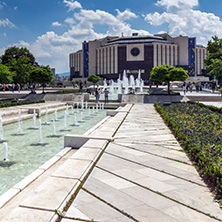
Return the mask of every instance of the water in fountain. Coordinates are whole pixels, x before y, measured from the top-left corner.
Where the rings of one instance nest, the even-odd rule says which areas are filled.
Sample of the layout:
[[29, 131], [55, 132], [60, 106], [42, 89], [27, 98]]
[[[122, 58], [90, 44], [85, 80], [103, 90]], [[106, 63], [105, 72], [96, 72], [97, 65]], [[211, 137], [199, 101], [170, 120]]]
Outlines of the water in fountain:
[[37, 128], [36, 125], [36, 115], [35, 110], [34, 108], [33, 115], [33, 128]]
[[52, 131], [54, 137], [55, 135], [56, 137], [56, 129], [55, 120], [53, 120], [53, 133]]
[[77, 117], [76, 113], [74, 113], [74, 125], [77, 126], [78, 124]]
[[74, 114], [74, 110], [73, 106], [71, 106], [72, 114], [73, 115]]
[[107, 88], [107, 83], [105, 78], [103, 82], [103, 87], [104, 89]]
[[81, 110], [80, 115], [80, 122], [83, 122], [83, 117], [82, 119], [83, 113]]
[[64, 130], [68, 129], [67, 128], [67, 112], [65, 110], [64, 117]]
[[45, 120], [45, 124], [48, 124], [48, 107], [46, 107]]
[[3, 140], [4, 139], [3, 134], [3, 129], [2, 116], [0, 114], [0, 140]]
[[4, 161], [9, 161], [8, 156], [8, 146], [7, 142], [5, 142], [3, 143], [4, 147]]
[[129, 93], [129, 89], [128, 88], [129, 86], [129, 82], [127, 77], [126, 76], [126, 72], [124, 69], [123, 76], [123, 81], [122, 79], [124, 90], [124, 94], [128, 94]]
[[111, 80], [110, 83], [111, 81], [110, 86], [110, 94], [112, 94], [113, 96], [114, 92], [114, 82], [111, 78]]
[[98, 104], [96, 104], [96, 113], [98, 113]]
[[19, 116], [18, 119], [18, 125], [17, 134], [22, 134], [23, 133], [22, 129], [21, 120], [21, 110], [19, 110], [18, 115]]
[[90, 107], [89, 106], [88, 113], [88, 117], [92, 116], [91, 115]]
[[118, 94], [122, 94], [122, 83], [120, 79], [120, 77], [117, 81], [117, 92]]
[[69, 107], [67, 103], [66, 107], [66, 111], [64, 112], [66, 112], [66, 116], [69, 116]]
[[84, 107], [84, 103], [82, 99], [81, 104], [81, 109], [83, 112]]
[[41, 119], [39, 121], [39, 144], [42, 144], [43, 140], [42, 137], [42, 132]]
[[88, 105], [87, 100], [85, 103], [85, 108], [87, 111]]
[[57, 115], [57, 108], [54, 112], [54, 120], [57, 121], [58, 120]]
[[144, 81], [142, 79], [140, 87], [140, 92], [143, 92], [144, 85]]
[[[17, 129], [18, 122], [17, 121], [4, 127], [4, 139], [8, 138], [7, 139], [8, 147], [8, 159], [11, 161], [8, 163], [13, 164], [9, 167], [0, 167], [0, 196], [4, 193], [9, 189], [51, 158], [64, 148], [64, 139], [60, 138], [66, 135], [68, 131], [64, 131], [63, 119], [64, 115], [64, 111], [58, 111], [58, 121], [56, 121], [56, 127], [57, 135], [52, 137], [52, 127], [53, 123], [49, 125], [42, 124], [42, 140], [43, 144], [38, 144], [39, 138], [39, 132], [33, 129], [33, 122], [32, 118], [22, 121], [22, 128], [24, 133], [21, 135], [15, 135], [15, 132]], [[67, 126], [69, 130], [69, 133], [81, 135], [91, 128], [100, 121], [106, 117], [106, 111], [100, 112], [96, 115], [93, 115], [81, 124], [77, 123], [76, 126], [69, 127], [68, 124], [69, 123], [73, 125], [73, 117], [71, 114], [67, 119]], [[48, 122], [53, 121], [54, 117], [54, 110], [52, 113], [48, 113]], [[4, 161], [4, 147], [2, 143], [2, 152], [0, 152], [0, 160]], [[43, 115], [39, 117], [42, 123], [46, 122], [45, 121], [45, 116]], [[80, 114], [81, 113], [77, 114], [77, 120], [79, 120]], [[84, 110], [83, 116], [88, 112]], [[37, 126], [38, 128], [38, 121]]]
[[79, 103], [77, 101], [77, 114], [79, 111]]
[[93, 115], [95, 112], [95, 107], [93, 105]]
[[130, 78], [129, 83], [130, 81], [129, 86], [134, 89], [135, 89], [135, 83], [134, 76], [132, 75], [130, 75]]

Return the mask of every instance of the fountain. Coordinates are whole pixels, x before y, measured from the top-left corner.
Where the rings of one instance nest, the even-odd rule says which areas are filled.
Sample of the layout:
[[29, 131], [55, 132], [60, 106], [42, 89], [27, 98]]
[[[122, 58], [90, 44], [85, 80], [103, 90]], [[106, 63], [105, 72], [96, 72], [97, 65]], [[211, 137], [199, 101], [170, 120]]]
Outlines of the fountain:
[[48, 124], [48, 107], [46, 107], [45, 120], [45, 124]]
[[83, 113], [81, 110], [80, 115], [80, 122], [83, 122], [82, 116], [83, 116], [82, 112]]
[[73, 106], [71, 106], [72, 116], [74, 114], [74, 110]]
[[96, 113], [98, 113], [98, 104], [96, 104]]
[[53, 120], [53, 133], [52, 131], [53, 136], [56, 136], [56, 129], [55, 120]]
[[89, 107], [88, 112], [88, 117], [92, 116], [91, 115], [91, 112]]
[[36, 125], [36, 115], [35, 110], [34, 108], [33, 115], [33, 128], [36, 129], [37, 128]]
[[3, 134], [3, 129], [2, 116], [0, 114], [0, 140], [3, 140], [4, 139]]
[[83, 112], [84, 107], [84, 103], [82, 99], [81, 104], [81, 109]]
[[21, 110], [19, 110], [18, 114], [19, 116], [18, 121], [18, 125], [17, 134], [22, 134], [23, 133], [21, 123]]
[[54, 112], [54, 120], [57, 121], [58, 120], [57, 115], [57, 108]]
[[[0, 168], [0, 196], [4, 193], [25, 177], [32, 173], [32, 172], [51, 158], [64, 148], [64, 141], [61, 137], [67, 134], [67, 130], [64, 130], [63, 119], [64, 115], [64, 111], [58, 111], [56, 110], [52, 112], [48, 112], [48, 122], [53, 121], [51, 125], [41, 124], [45, 122], [45, 116], [43, 115], [38, 118], [41, 120], [40, 128], [38, 123], [36, 123], [39, 128], [39, 132], [33, 129], [33, 118], [25, 120], [22, 120], [22, 130], [24, 133], [20, 135], [14, 133], [18, 125], [18, 121], [15, 122], [4, 127], [4, 138], [7, 142], [9, 150], [8, 151], [8, 156], [10, 161], [5, 166], [3, 162]], [[76, 121], [80, 119], [80, 113], [78, 114], [74, 111], [74, 118], [71, 114], [67, 119], [67, 127], [70, 133], [75, 134], [83, 134], [97, 123], [106, 117], [105, 110], [104, 112], [100, 112], [96, 115], [91, 115], [91, 118], [88, 118], [80, 124]], [[4, 147], [2, 144], [2, 152], [0, 152], [0, 159], [4, 160]], [[82, 113], [83, 116], [89, 112], [85, 110]], [[68, 127], [68, 123], [72, 123], [72, 127]], [[52, 129], [53, 125], [57, 127]], [[75, 115], [77, 119], [74, 121]], [[9, 165], [10, 163], [10, 167], [4, 167]], [[73, 122], [75, 122], [75, 127], [73, 123]], [[21, 116], [20, 119], [20, 124], [21, 122]], [[37, 122], [37, 115], [36, 120]]]
[[77, 114], [79, 111], [79, 103], [77, 101]]
[[78, 124], [76, 113], [74, 113], [74, 125], [77, 126]]
[[68, 129], [67, 128], [67, 112], [65, 110], [64, 119], [64, 130]]
[[42, 144], [43, 140], [42, 137], [42, 132], [41, 119], [39, 121], [39, 144]]
[[8, 156], [8, 146], [7, 142], [5, 142], [3, 143], [4, 147], [4, 161], [9, 161]]

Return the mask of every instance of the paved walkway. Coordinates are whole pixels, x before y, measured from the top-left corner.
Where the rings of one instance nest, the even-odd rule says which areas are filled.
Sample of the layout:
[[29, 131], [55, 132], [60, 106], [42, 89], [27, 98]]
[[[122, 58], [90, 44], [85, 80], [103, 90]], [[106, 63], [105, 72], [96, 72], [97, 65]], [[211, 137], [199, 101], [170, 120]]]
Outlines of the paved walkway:
[[[107, 118], [101, 126], [97, 126], [87, 135], [98, 139], [91, 139], [77, 151], [67, 148], [61, 160], [50, 166], [41, 166], [36, 173], [43, 174], [29, 185], [0, 210], [0, 222], [29, 222], [48, 222], [56, 221], [57, 216], [53, 216], [55, 208], [61, 211], [73, 193], [77, 194], [61, 222], [86, 221], [121, 222], [129, 221], [162, 222], [174, 222], [178, 221], [189, 222], [213, 222], [222, 220], [222, 212], [218, 205], [213, 201], [213, 197], [178, 143], [151, 104], [137, 104], [133, 106], [129, 105], [120, 109], [116, 116]], [[20, 184], [13, 188], [17, 192], [24, 185]], [[114, 137], [110, 143], [106, 138]], [[104, 139], [98, 140], [99, 135]], [[80, 190], [76, 189], [81, 183]], [[120, 127], [116, 127], [121, 123]]]
[[[134, 105], [123, 123], [114, 137], [114, 141], [109, 144], [104, 153], [66, 214], [67, 217], [74, 218], [80, 218], [85, 220], [104, 221], [148, 221], [153, 222], [157, 221], [172, 222], [176, 221], [203, 222], [208, 222], [219, 221], [214, 218], [222, 219], [222, 212], [218, 205], [213, 202], [213, 197], [182, 150], [174, 137], [154, 109], [153, 105]], [[62, 219], [63, 222], [74, 221], [70, 219]]]

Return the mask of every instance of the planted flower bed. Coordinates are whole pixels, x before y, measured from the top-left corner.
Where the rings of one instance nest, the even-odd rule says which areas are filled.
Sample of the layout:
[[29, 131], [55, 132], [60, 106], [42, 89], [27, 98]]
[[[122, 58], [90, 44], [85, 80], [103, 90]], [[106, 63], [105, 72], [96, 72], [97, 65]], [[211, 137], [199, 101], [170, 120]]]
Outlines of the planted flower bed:
[[169, 106], [165, 106], [155, 103], [155, 107], [174, 134], [191, 159], [197, 167], [200, 173], [203, 177], [207, 183], [213, 187], [217, 194], [220, 199], [222, 198], [222, 118], [221, 109], [215, 108], [217, 107], [208, 106], [198, 103], [193, 102], [189, 103], [173, 103]]

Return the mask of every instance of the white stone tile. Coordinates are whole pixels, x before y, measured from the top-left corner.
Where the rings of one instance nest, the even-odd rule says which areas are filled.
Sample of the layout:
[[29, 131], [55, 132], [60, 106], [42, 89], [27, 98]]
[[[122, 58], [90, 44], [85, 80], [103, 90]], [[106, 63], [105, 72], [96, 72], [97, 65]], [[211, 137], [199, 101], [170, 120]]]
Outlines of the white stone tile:
[[26, 177], [14, 186], [13, 188], [22, 190], [35, 180], [41, 175], [43, 174], [45, 170], [41, 169], [38, 169], [36, 170], [32, 173]]
[[58, 209], [61, 204], [73, 188], [77, 182], [77, 180], [60, 178], [56, 177], [49, 177], [38, 187], [34, 190], [33, 191], [20, 205], [21, 206], [32, 208], [35, 208], [49, 210], [55, 211], [53, 210]]
[[0, 208], [1, 208], [9, 201], [19, 193], [21, 191], [18, 189], [12, 188], [10, 189], [6, 192], [0, 196]]

